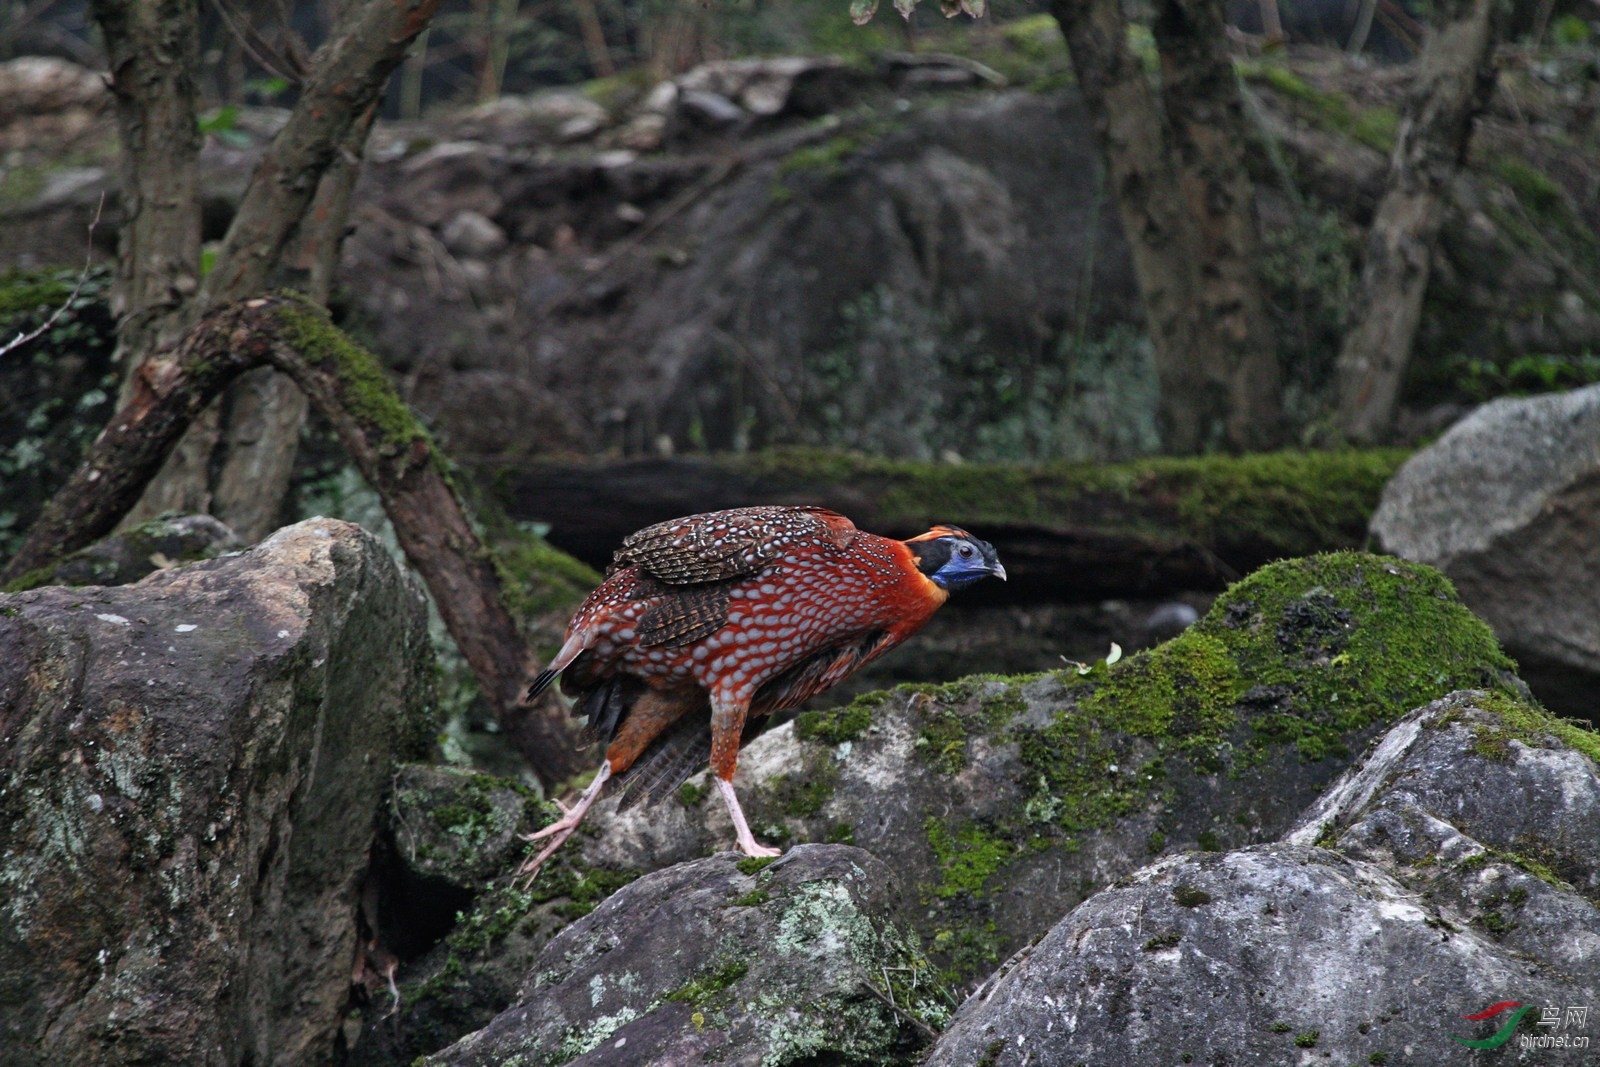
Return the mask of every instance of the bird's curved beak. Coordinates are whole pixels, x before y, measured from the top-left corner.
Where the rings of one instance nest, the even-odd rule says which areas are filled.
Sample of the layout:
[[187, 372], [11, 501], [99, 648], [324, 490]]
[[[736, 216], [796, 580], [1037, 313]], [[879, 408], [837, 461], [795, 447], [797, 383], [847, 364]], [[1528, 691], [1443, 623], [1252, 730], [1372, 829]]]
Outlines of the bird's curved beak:
[[996, 562], [990, 571], [991, 575], [998, 578], [1003, 581], [1007, 580], [1007, 574], [1002, 564]]

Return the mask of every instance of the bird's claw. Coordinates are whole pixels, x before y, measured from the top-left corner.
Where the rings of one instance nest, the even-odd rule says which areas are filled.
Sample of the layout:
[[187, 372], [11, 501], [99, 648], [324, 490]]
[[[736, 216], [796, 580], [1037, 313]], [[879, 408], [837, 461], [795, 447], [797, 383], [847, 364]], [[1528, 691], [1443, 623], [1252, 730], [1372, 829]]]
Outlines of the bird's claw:
[[742, 845], [742, 850], [751, 857], [764, 858], [776, 857], [782, 854], [783, 850], [779, 848], [754, 844], [752, 845]]
[[535, 833], [523, 836], [525, 840], [532, 841], [549, 837], [553, 839], [536, 856], [522, 864], [517, 871], [516, 878], [526, 880], [522, 888], [525, 890], [531, 886], [544, 862], [560, 848], [576, 829], [582, 818], [570, 819], [570, 814]]
[[[538, 831], [528, 834], [521, 835], [522, 839], [530, 842], [543, 839], [550, 836], [560, 834], [564, 831], [569, 834], [581, 823], [581, 817], [574, 819], [571, 810], [563, 807], [564, 816]], [[564, 840], [564, 836], [560, 839]]]

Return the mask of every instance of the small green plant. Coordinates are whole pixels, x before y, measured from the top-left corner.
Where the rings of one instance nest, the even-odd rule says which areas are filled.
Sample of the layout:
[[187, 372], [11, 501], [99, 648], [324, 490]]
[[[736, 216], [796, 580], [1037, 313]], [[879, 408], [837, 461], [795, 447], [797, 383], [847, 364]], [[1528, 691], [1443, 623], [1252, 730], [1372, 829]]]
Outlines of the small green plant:
[[1592, 31], [1588, 22], [1576, 15], [1568, 14], [1555, 20], [1550, 31], [1552, 41], [1559, 46], [1570, 47], [1587, 45], [1592, 38]]
[[1460, 356], [1453, 363], [1453, 372], [1460, 389], [1470, 400], [1481, 401], [1500, 396], [1513, 396], [1564, 391], [1600, 382], [1600, 355], [1585, 351], [1576, 355], [1553, 353], [1533, 353], [1521, 355], [1503, 363], [1488, 359]]

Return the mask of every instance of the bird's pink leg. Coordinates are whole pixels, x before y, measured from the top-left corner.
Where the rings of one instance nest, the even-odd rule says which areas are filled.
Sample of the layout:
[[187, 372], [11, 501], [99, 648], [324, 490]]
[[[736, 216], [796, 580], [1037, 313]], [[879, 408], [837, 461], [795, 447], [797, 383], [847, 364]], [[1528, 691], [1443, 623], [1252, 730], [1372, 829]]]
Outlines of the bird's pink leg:
[[526, 876], [530, 885], [542, 865], [571, 835], [581, 823], [588, 810], [598, 798], [611, 775], [610, 762], [603, 761], [594, 779], [575, 804], [570, 809], [556, 801], [563, 811], [562, 817], [537, 832], [524, 836], [524, 840], [533, 841], [547, 838], [553, 838], [538, 855], [523, 863], [517, 873], [518, 877]]
[[746, 855], [754, 857], [770, 857], [780, 855], [783, 849], [764, 846], [756, 841], [750, 829], [731, 782], [713, 773], [712, 777], [727, 806], [736, 831], [739, 846]]

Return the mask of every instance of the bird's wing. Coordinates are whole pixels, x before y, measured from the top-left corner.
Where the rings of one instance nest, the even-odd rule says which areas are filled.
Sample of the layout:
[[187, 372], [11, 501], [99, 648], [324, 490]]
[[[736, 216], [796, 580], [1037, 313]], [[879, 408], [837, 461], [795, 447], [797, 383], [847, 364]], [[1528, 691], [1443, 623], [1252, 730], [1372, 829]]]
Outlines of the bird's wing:
[[818, 651], [763, 684], [752, 699], [749, 713], [751, 718], [797, 707], [813, 696], [825, 691], [899, 643], [887, 630], [874, 630], [850, 636], [845, 640]]
[[641, 616], [636, 626], [636, 641], [642, 647], [683, 647], [716, 633], [726, 622], [729, 606], [729, 593], [734, 581], [719, 581], [686, 586], [659, 586], [660, 592], [654, 602]]
[[806, 540], [823, 540], [842, 550], [849, 547], [858, 532], [848, 518], [824, 508], [792, 506], [763, 506], [704, 513], [656, 524], [629, 535], [613, 558], [612, 569], [633, 566], [664, 583], [679, 585], [724, 581], [756, 573], [772, 561], [782, 557], [792, 544]]

